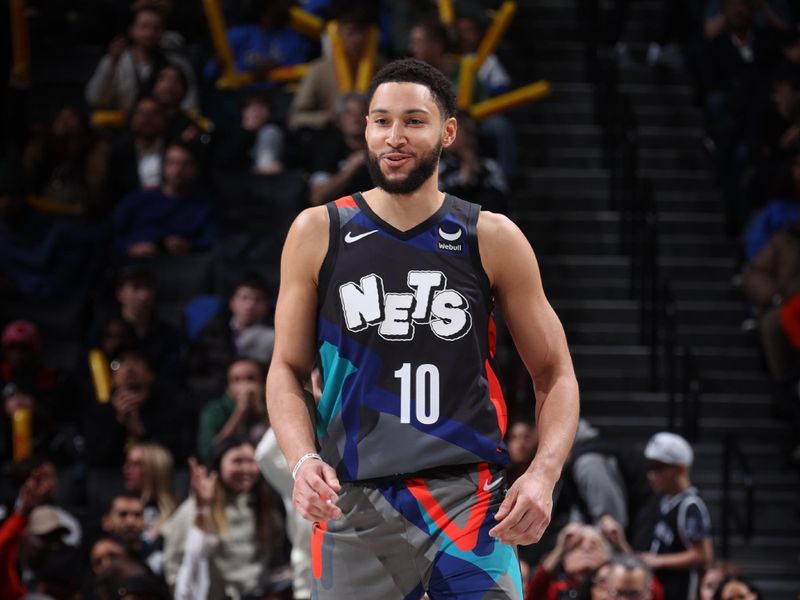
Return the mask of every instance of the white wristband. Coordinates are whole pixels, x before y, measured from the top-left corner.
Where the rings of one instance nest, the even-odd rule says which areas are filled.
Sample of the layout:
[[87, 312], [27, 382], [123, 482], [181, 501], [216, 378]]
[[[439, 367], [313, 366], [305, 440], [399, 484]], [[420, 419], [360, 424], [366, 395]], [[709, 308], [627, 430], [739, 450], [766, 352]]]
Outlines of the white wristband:
[[299, 469], [306, 461], [311, 459], [322, 460], [322, 458], [319, 454], [315, 453], [307, 453], [300, 458], [297, 462], [293, 468], [291, 474], [294, 481], [296, 479], [296, 475]]

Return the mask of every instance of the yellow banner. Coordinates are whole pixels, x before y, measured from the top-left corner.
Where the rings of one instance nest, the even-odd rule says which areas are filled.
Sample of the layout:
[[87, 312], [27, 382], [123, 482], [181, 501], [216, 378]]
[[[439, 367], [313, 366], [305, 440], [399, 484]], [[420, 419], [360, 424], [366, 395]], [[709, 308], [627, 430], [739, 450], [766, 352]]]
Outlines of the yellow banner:
[[290, 21], [289, 26], [298, 32], [314, 40], [318, 40], [323, 30], [324, 26], [323, 19], [296, 6], [290, 7]]
[[477, 120], [481, 120], [500, 112], [506, 111], [519, 105], [539, 100], [548, 96], [551, 92], [551, 86], [549, 82], [543, 80], [528, 85], [470, 106], [470, 113], [473, 118]]
[[496, 13], [492, 23], [481, 42], [476, 52], [476, 62], [475, 67], [477, 71], [480, 68], [488, 56], [494, 52], [499, 42], [509, 26], [517, 10], [517, 3], [511, 0], [507, 0], [501, 6]]
[[25, 408], [21, 408], [14, 411], [12, 416], [13, 456], [14, 461], [20, 461], [30, 456], [32, 452], [32, 413], [30, 409]]

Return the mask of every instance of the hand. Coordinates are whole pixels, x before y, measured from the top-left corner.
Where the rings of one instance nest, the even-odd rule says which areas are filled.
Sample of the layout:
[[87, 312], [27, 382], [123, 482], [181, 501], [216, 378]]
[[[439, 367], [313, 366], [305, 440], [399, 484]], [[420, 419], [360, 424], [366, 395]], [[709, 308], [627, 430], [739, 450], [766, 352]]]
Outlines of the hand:
[[263, 398], [263, 389], [259, 382], [247, 381], [233, 383], [230, 387], [230, 393], [235, 405], [235, 410], [241, 413], [250, 414], [257, 414], [260, 407], [259, 399]]
[[652, 569], [657, 569], [660, 565], [659, 556], [656, 554], [648, 552], [639, 553], [639, 558], [644, 562]]
[[158, 247], [155, 243], [146, 241], [142, 242], [138, 242], [130, 245], [127, 250], [128, 255], [132, 257], [154, 257], [159, 254]]
[[215, 472], [209, 473], [204, 465], [199, 464], [195, 457], [190, 457], [188, 461], [190, 472], [190, 487], [197, 509], [203, 509], [208, 508], [212, 503], [215, 491], [218, 474]]
[[112, 59], [115, 63], [118, 61], [122, 54], [128, 46], [128, 41], [125, 35], [118, 35], [113, 38], [109, 44], [108, 52]]
[[354, 172], [355, 171], [365, 164], [366, 157], [364, 150], [360, 150], [353, 152], [348, 156], [342, 169], [344, 171]]
[[191, 250], [191, 243], [183, 237], [179, 235], [171, 235], [164, 239], [164, 245], [170, 254], [188, 254]]
[[126, 428], [129, 433], [133, 435], [139, 436], [144, 434], [144, 426], [141, 420], [140, 409], [146, 398], [144, 391], [134, 391], [123, 388], [119, 388], [114, 391], [111, 401], [116, 413], [117, 421]]
[[800, 140], [800, 124], [794, 123], [782, 135], [779, 142], [781, 147], [784, 149], [789, 149], [797, 145]]
[[511, 545], [526, 545], [539, 541], [550, 521], [553, 503], [552, 499], [553, 485], [543, 480], [535, 473], [526, 473], [517, 479], [508, 491], [506, 496], [494, 518], [500, 523], [489, 531], [489, 535], [498, 539], [502, 542]]
[[30, 515], [34, 508], [43, 504], [48, 497], [55, 491], [56, 481], [53, 477], [46, 476], [41, 466], [34, 469], [25, 481], [20, 489], [19, 498], [22, 514], [26, 516]]
[[630, 552], [630, 547], [626, 539], [624, 531], [620, 523], [609, 515], [604, 515], [598, 523], [598, 527], [605, 538], [613, 545], [615, 549], [620, 550], [626, 553]]
[[293, 504], [303, 518], [312, 521], [324, 521], [332, 519], [338, 519], [342, 516], [342, 512], [336, 505], [341, 487], [334, 469], [319, 459], [310, 459], [305, 461], [297, 472], [292, 496]]

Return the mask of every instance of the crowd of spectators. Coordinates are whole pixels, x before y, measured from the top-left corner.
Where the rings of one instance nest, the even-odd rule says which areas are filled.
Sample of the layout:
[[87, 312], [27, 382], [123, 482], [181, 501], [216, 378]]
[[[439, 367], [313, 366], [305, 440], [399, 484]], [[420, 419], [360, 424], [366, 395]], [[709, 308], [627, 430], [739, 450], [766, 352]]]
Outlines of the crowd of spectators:
[[[339, 82], [328, 33], [317, 40], [290, 27], [290, 0], [221, 1], [234, 68], [251, 82], [231, 90], [217, 84], [230, 73], [226, 56], [214, 45], [202, 4], [156, 0], [89, 3], [27, 2], [32, 81], [2, 86], [3, 125], [0, 129], [0, 387], [4, 402], [0, 417], [0, 600], [39, 594], [54, 598], [290, 598], [310, 598], [310, 527], [291, 509], [291, 478], [266, 418], [263, 389], [274, 337], [271, 321], [283, 235], [299, 211], [372, 186], [365, 163], [365, 96]], [[300, 7], [324, 19], [335, 19], [342, 53], [354, 79], [375, 29], [380, 33], [376, 69], [392, 58], [423, 53], [421, 42], [431, 46], [430, 59], [458, 84], [458, 54], [474, 51], [499, 2], [457, 2], [458, 18], [449, 28], [439, 24], [437, 2], [307, 1]], [[474, 124], [465, 113], [459, 120], [463, 135], [442, 161], [442, 189], [504, 211], [515, 159], [513, 136], [505, 116]], [[512, 81], [495, 53], [478, 74], [476, 100], [507, 91]], [[309, 63], [305, 76], [295, 82], [271, 81], [273, 69]], [[12, 25], [0, 20], [4, 38]]]

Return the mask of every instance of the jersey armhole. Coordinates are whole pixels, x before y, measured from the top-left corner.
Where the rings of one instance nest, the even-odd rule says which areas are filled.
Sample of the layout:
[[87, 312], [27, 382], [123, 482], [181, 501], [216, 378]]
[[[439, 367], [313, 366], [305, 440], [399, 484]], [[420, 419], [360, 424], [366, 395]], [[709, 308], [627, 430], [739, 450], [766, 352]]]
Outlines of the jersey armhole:
[[481, 206], [470, 202], [467, 223], [467, 235], [469, 242], [469, 249], [473, 267], [477, 276], [486, 301], [486, 305], [490, 310], [494, 305], [490, 281], [488, 276], [483, 266], [480, 254], [477, 229], [477, 223], [481, 210]]
[[320, 302], [326, 297], [338, 251], [339, 243], [339, 213], [338, 208], [334, 202], [330, 202], [325, 205], [328, 211], [329, 223], [329, 238], [327, 251], [319, 272], [318, 293], [318, 298]]

